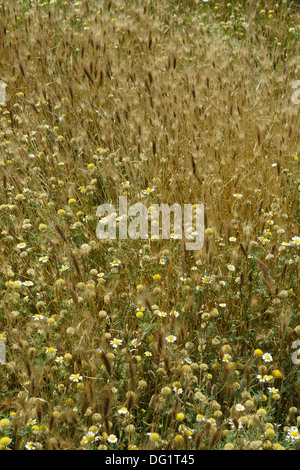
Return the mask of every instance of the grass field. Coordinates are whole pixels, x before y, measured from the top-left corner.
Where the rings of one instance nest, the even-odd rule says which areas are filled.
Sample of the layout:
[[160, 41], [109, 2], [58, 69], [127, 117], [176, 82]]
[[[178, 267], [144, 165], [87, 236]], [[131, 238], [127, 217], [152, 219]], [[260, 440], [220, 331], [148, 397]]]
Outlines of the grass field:
[[[300, 291], [299, 166], [300, 64], [299, 60], [300, 2], [279, 1], [109, 0], [0, 0], [0, 93], [3, 97], [0, 113], [0, 448], [16, 450], [34, 449], [53, 450], [78, 449], [113, 450], [277, 450], [300, 449]], [[119, 196], [126, 196], [130, 205], [140, 201], [147, 206], [149, 221], [154, 204], [204, 204], [204, 246], [198, 250], [186, 250], [183, 239], [99, 239], [96, 234], [98, 205], [109, 203], [118, 208]]]

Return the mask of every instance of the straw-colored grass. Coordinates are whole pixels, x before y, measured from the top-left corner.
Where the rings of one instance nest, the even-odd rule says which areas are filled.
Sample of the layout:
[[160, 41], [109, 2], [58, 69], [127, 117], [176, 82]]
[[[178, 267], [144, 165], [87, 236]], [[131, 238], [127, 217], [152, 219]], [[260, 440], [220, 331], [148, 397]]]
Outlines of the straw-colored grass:
[[[6, 101], [0, 112], [0, 341], [5, 343], [6, 359], [0, 367], [0, 448], [5, 449], [190, 449], [300, 449], [300, 388], [297, 349], [300, 343], [299, 230], [299, 93], [296, 81], [300, 79], [299, 54], [300, 19], [298, 2], [244, 1], [223, 2], [188, 0], [34, 1], [0, 0], [0, 78], [6, 85]], [[188, 251], [180, 240], [101, 240], [96, 237], [97, 206], [109, 202], [117, 208], [119, 195], [127, 195], [129, 205], [141, 201], [150, 209], [154, 203], [205, 204], [205, 238], [202, 250]]]

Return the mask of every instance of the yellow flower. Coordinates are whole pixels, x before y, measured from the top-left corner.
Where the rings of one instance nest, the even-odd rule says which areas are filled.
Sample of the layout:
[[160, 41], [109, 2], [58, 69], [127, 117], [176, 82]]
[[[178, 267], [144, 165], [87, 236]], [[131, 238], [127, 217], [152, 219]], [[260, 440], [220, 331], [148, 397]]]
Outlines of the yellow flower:
[[5, 419], [0, 420], [0, 428], [4, 429], [9, 427], [10, 425], [10, 421], [8, 419], [4, 418]]
[[234, 450], [234, 445], [231, 443], [227, 443], [226, 445], [225, 443], [224, 450]]
[[284, 447], [280, 444], [279, 443], [275, 443], [273, 446], [273, 449], [276, 450], [286, 450], [285, 447]]
[[276, 435], [274, 430], [270, 428], [266, 430], [266, 435], [269, 437], [267, 438], [273, 439], [275, 436]]
[[8, 446], [11, 442], [12, 440], [8, 437], [3, 437], [2, 439], [1, 437], [0, 444], [4, 446]]
[[264, 354], [263, 353], [260, 349], [256, 349], [254, 352], [255, 356], [260, 357]]
[[177, 413], [176, 418], [176, 420], [181, 421], [183, 421], [185, 417], [184, 413], [180, 412], [181, 413]]
[[281, 378], [282, 376], [281, 372], [278, 370], [273, 370], [272, 374], [273, 376], [273, 377], [277, 378]]
[[150, 440], [154, 442], [158, 441], [160, 436], [159, 435], [158, 433], [151, 433], [150, 436]]

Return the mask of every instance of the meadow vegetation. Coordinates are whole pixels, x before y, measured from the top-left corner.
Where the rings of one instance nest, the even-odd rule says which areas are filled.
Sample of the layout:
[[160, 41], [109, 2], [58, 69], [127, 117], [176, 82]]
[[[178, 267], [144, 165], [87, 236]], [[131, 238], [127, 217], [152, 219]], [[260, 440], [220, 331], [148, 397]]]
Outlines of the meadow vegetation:
[[[300, 102], [292, 99], [294, 82], [300, 79], [299, 52], [300, 14], [298, 2], [281, 1], [123, 0], [0, 0], [0, 79], [6, 84], [6, 102], [0, 108], [0, 339], [7, 355], [0, 365], [0, 449], [43, 449], [148, 450], [152, 449], [271, 450], [300, 449], [300, 383], [299, 374], [300, 344], [299, 121]], [[186, 251], [183, 239], [101, 240], [96, 237], [97, 207], [104, 202], [118, 206], [119, 195], [126, 195], [130, 204], [140, 201], [147, 205], [150, 219], [153, 204], [205, 204], [205, 238], [202, 250]]]

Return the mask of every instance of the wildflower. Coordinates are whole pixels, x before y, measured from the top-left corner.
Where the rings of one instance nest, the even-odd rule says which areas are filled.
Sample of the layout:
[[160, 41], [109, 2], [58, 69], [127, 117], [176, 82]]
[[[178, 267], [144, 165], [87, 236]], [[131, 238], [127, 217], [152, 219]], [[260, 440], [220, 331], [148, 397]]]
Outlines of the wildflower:
[[[238, 429], [242, 429], [243, 428], [243, 424], [240, 419], [241, 418], [237, 419], [238, 425]], [[232, 429], [236, 430], [236, 427], [232, 419], [229, 419], [229, 424], [230, 424]]]
[[80, 248], [85, 251], [89, 249], [90, 248], [88, 244], [82, 244]]
[[68, 378], [73, 382], [77, 382], [77, 383], [82, 380], [83, 377], [78, 374], [73, 374]]
[[287, 439], [292, 441], [299, 440], [300, 440], [300, 434], [298, 428], [295, 426], [293, 426], [289, 428], [287, 432]]
[[94, 434], [96, 433], [90, 430], [83, 436], [83, 441], [84, 441], [89, 444], [90, 444], [99, 440], [99, 437]]
[[43, 263], [46, 263], [49, 259], [49, 257], [47, 256], [43, 256], [39, 258], [39, 261]]
[[166, 337], [167, 342], [172, 343], [176, 341], [177, 337], [172, 335], [170, 335]]
[[154, 442], [158, 441], [160, 437], [158, 433], [149, 433], [150, 440]]
[[244, 411], [245, 409], [245, 407], [244, 406], [240, 404], [236, 404], [235, 408], [236, 408], [237, 411]]
[[228, 354], [225, 354], [222, 359], [222, 362], [229, 363], [229, 362], [231, 358], [232, 357]]
[[274, 378], [281, 378], [282, 376], [281, 372], [280, 371], [275, 369], [276, 370], [273, 370], [272, 374]]
[[114, 434], [112, 434], [108, 436], [107, 441], [110, 443], [115, 443], [119, 440], [118, 439]]
[[[192, 360], [188, 357], [186, 357], [185, 360], [186, 363], [191, 364], [192, 362]], [[183, 364], [183, 361], [182, 362]]]
[[128, 413], [129, 413], [126, 407], [122, 407], [122, 408], [118, 410], [119, 415], [120, 414], [124, 414], [124, 415]]
[[273, 359], [271, 355], [272, 354], [266, 353], [264, 355], [263, 353], [262, 359], [266, 362], [272, 362]]
[[296, 236], [295, 236], [293, 237], [292, 238], [292, 243], [295, 245], [300, 245], [300, 237]]
[[157, 314], [158, 316], [163, 318], [167, 316], [167, 313], [165, 312], [159, 311]]
[[1, 419], [0, 422], [0, 428], [3, 429], [8, 428], [10, 425], [10, 421], [8, 419], [4, 418], [5, 419]]
[[178, 239], [179, 237], [179, 235], [178, 235], [173, 232], [170, 234], [170, 238], [173, 239]]
[[36, 419], [34, 419], [30, 418], [27, 423], [27, 425], [28, 425], [32, 426], [36, 424]]
[[205, 417], [201, 414], [198, 413], [196, 416], [196, 421], [199, 422], [203, 422], [205, 421]]
[[18, 244], [17, 247], [17, 248], [22, 249], [26, 248], [26, 243], [24, 242], [22, 242]]
[[24, 281], [22, 284], [25, 286], [29, 287], [34, 285], [35, 284], [31, 281], [27, 280], [28, 281]]
[[114, 339], [110, 341], [110, 343], [113, 347], [114, 348], [116, 349], [119, 345], [122, 345], [123, 340], [122, 340], [115, 338]]
[[139, 340], [137, 340], [136, 338], [132, 340], [131, 343], [134, 347], [136, 347], [140, 345], [142, 343], [137, 341]]
[[44, 319], [44, 316], [40, 314], [36, 314], [33, 316], [33, 320], [36, 321], [38, 321]]
[[235, 266], [233, 265], [229, 265], [231, 264], [227, 265], [227, 269], [232, 272], [235, 271]]
[[209, 276], [203, 276], [202, 278], [202, 282], [208, 284], [212, 282], [212, 278]]
[[7, 437], [2, 437], [0, 440], [0, 445], [7, 447], [12, 441], [11, 438]]
[[33, 433], [34, 434], [39, 434], [40, 430], [40, 427], [36, 425], [35, 425], [33, 426], [32, 426], [31, 430]]
[[180, 315], [178, 311], [174, 310], [170, 312], [171, 317], [172, 315], [176, 317], [180, 317], [178, 316]]
[[61, 364], [62, 364], [64, 359], [61, 355], [60, 357], [58, 357], [54, 360], [57, 362]]
[[25, 446], [25, 449], [30, 450], [35, 450], [36, 448], [34, 443], [32, 442], [27, 442]]
[[259, 380], [259, 382], [267, 382], [269, 381], [269, 377], [265, 375], [261, 376], [263, 375], [257, 375], [257, 377]]
[[114, 267], [119, 266], [120, 266], [121, 262], [120, 260], [113, 260], [110, 264], [110, 266]]
[[[224, 446], [224, 450], [233, 450], [235, 449], [234, 444], [230, 443], [226, 443]], [[227, 5], [228, 7], [228, 4]]]
[[260, 349], [256, 349], [254, 352], [254, 355], [258, 357], [260, 357], [264, 354], [263, 353]]
[[278, 389], [277, 389], [273, 387], [268, 387], [269, 392], [272, 393], [278, 393]]
[[155, 189], [155, 187], [151, 188], [152, 187], [148, 187], [146, 190], [142, 190], [141, 193], [143, 196], [147, 195], [154, 191]]
[[171, 390], [170, 387], [166, 386], [167, 387], [163, 387], [161, 391], [162, 395], [167, 396], [171, 394]]
[[211, 418], [207, 419], [207, 422], [211, 424], [212, 426], [216, 426], [216, 420], [214, 418]]
[[15, 317], [19, 316], [20, 312], [18, 311], [13, 311], [12, 310], [11, 315]]
[[66, 264], [67, 265], [62, 265], [60, 269], [58, 270], [62, 272], [63, 272], [68, 270], [70, 267], [70, 266]]
[[46, 349], [46, 353], [52, 356], [53, 357], [55, 357], [57, 351], [58, 350], [52, 347], [51, 347]]
[[236, 193], [233, 194], [234, 197], [239, 199], [243, 197], [242, 194]]
[[184, 413], [180, 412], [181, 413], [177, 413], [176, 418], [176, 420], [181, 421], [183, 421], [185, 417]]
[[18, 280], [14, 281], [10, 281], [10, 285], [12, 285], [14, 287], [18, 288], [22, 286], [22, 281]]

